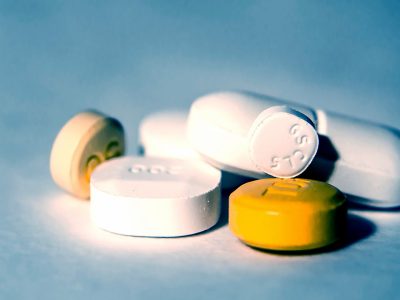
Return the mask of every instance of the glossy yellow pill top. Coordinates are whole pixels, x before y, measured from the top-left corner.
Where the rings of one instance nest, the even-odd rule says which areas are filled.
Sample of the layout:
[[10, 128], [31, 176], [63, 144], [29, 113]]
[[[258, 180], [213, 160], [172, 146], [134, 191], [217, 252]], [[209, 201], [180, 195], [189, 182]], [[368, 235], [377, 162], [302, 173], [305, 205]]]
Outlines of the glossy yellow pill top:
[[124, 153], [125, 145], [123, 128], [118, 121], [99, 112], [95, 111], [85, 111], [76, 115], [67, 122], [60, 131], [54, 141], [50, 157], [50, 171], [54, 181], [62, 188], [74, 195], [78, 197], [85, 198], [89, 198], [89, 189], [90, 175], [97, 166], [106, 160], [122, 155]]
[[344, 234], [347, 211], [345, 197], [338, 189], [326, 183], [312, 180], [300, 179], [288, 179], [269, 178], [254, 181], [244, 184], [230, 195], [229, 220], [229, 226], [232, 232], [245, 243], [255, 247], [274, 250], [307, 250], [326, 246], [340, 239]]

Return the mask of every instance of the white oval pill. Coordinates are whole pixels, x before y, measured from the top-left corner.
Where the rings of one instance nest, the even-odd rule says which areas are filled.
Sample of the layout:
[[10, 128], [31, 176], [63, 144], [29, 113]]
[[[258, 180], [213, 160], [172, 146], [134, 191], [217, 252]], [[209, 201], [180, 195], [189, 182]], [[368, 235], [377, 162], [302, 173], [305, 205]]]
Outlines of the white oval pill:
[[311, 120], [304, 114], [287, 106], [273, 106], [262, 111], [253, 123], [249, 131], [248, 138], [248, 147], [250, 158], [257, 169], [275, 177], [289, 178], [294, 177], [300, 174], [309, 166], [316, 154], [318, 147], [318, 135]]
[[193, 102], [188, 119], [188, 138], [194, 149], [214, 165], [221, 169], [256, 178], [262, 178], [266, 176], [265, 172], [256, 168], [249, 155], [248, 134], [252, 125], [261, 112], [272, 106], [287, 105], [307, 116], [314, 124], [319, 135], [319, 141], [318, 152], [303, 177], [327, 182], [346, 193], [350, 201], [373, 207], [391, 208], [400, 206], [400, 144], [400, 130], [381, 124], [372, 123], [368, 121], [331, 112], [319, 110], [268, 96], [246, 92], [220, 92], [203, 96]]
[[53, 144], [50, 157], [50, 171], [53, 179], [61, 188], [78, 197], [85, 198], [89, 198], [89, 182], [91, 174], [96, 167], [104, 161], [123, 154], [125, 146], [123, 129], [120, 123], [116, 120], [96, 111], [85, 111], [76, 115], [66, 123], [58, 134]]
[[220, 171], [201, 161], [143, 157], [125, 157], [112, 160], [99, 166], [92, 174], [90, 183], [91, 191], [91, 218], [98, 227], [108, 231], [124, 235], [162, 237], [173, 237], [193, 234], [208, 229], [217, 223], [220, 213], [220, 185], [221, 175]]

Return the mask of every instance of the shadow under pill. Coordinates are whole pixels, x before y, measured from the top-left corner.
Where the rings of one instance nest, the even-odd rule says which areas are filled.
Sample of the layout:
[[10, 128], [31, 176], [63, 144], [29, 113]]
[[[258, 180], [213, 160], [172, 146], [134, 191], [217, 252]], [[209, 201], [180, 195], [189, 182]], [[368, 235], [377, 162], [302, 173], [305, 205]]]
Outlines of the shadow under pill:
[[[391, 212], [400, 212], [400, 206], [394, 207], [377, 207], [375, 201], [364, 198], [359, 197], [347, 194], [346, 194], [348, 201], [348, 208], [353, 210], [360, 211], [370, 211]], [[371, 203], [370, 205], [367, 203]]]
[[143, 145], [141, 143], [139, 146], [138, 144], [137, 151], [137, 155], [140, 156], [145, 156], [145, 149]]
[[304, 178], [322, 181], [328, 181], [332, 174], [335, 168], [336, 163], [339, 158], [339, 155], [335, 147], [329, 138], [329, 137], [323, 135], [319, 135], [319, 144], [316, 156], [315, 157], [310, 165], [300, 176]]
[[222, 227], [228, 224], [229, 206], [229, 196], [232, 191], [230, 190], [223, 190], [221, 196], [221, 213], [220, 218], [216, 226]]
[[222, 190], [221, 195], [221, 210], [219, 219], [217, 223], [212, 227], [204, 231], [197, 233], [196, 234], [196, 235], [200, 235], [209, 233], [219, 229], [227, 225], [228, 224], [229, 206], [229, 197], [230, 193], [234, 190]]
[[344, 239], [331, 245], [324, 247], [316, 249], [309, 250], [289, 251], [282, 251], [272, 250], [257, 248], [250, 246], [249, 247], [254, 249], [258, 251], [281, 256], [290, 256], [313, 255], [318, 255], [342, 250], [371, 236], [376, 232], [377, 228], [375, 224], [371, 221], [363, 217], [353, 214], [349, 213], [347, 217], [347, 225], [345, 237]]
[[375, 224], [367, 218], [363, 217], [350, 213], [349, 212], [347, 220], [347, 231], [346, 238], [341, 248], [349, 246], [365, 239], [371, 236], [376, 232], [377, 228]]

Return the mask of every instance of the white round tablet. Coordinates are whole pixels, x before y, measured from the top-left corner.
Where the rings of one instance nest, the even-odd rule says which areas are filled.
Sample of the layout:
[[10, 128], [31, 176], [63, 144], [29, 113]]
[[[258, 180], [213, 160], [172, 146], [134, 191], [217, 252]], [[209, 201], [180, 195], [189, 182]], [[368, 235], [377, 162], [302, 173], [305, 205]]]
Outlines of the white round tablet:
[[256, 168], [268, 174], [276, 177], [289, 178], [294, 177], [302, 173], [311, 163], [317, 152], [319, 139], [316, 131], [312, 122], [306, 115], [287, 106], [273, 106], [262, 111], [253, 123], [249, 131], [248, 138], [248, 148], [250, 157]]
[[91, 199], [90, 208], [92, 221], [99, 227], [110, 232], [126, 235], [156, 237], [174, 237], [194, 234], [208, 229], [217, 223], [220, 213], [220, 185], [221, 175], [220, 171], [201, 161], [143, 157], [124, 157], [109, 161], [99, 166], [92, 174], [90, 185]]

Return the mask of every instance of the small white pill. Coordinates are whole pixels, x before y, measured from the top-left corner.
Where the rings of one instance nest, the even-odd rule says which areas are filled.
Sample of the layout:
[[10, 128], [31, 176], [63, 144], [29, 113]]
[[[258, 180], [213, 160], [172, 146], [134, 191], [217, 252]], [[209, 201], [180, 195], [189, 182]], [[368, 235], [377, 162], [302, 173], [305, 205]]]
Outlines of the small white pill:
[[194, 150], [192, 148], [186, 138], [187, 112], [179, 111], [162, 111], [151, 114], [142, 120], [139, 126], [139, 142], [146, 156], [163, 157], [186, 159], [199, 159], [200, 157], [198, 153]]
[[220, 171], [201, 161], [143, 157], [125, 157], [112, 160], [101, 165], [92, 173], [90, 185], [91, 199], [90, 207], [92, 220], [98, 227], [111, 232], [125, 235], [157, 237], [174, 237], [194, 234], [208, 229], [217, 223], [220, 213], [220, 185], [221, 175]]
[[[139, 126], [139, 143], [145, 156], [156, 157], [173, 158], [186, 159], [207, 160], [199, 154], [193, 149], [188, 141], [186, 134], [187, 124], [187, 118], [188, 112], [176, 110], [177, 111], [167, 110], [153, 113], [145, 117], [141, 122]], [[249, 178], [229, 172], [222, 171], [222, 180], [221, 185], [223, 189], [235, 188], [248, 181]]]
[[312, 121], [303, 114], [287, 106], [273, 106], [261, 112], [254, 122], [249, 131], [249, 135], [248, 146], [250, 158], [257, 169], [275, 177], [289, 178], [294, 177], [302, 173], [311, 163], [318, 149], [318, 135], [313, 125]]

